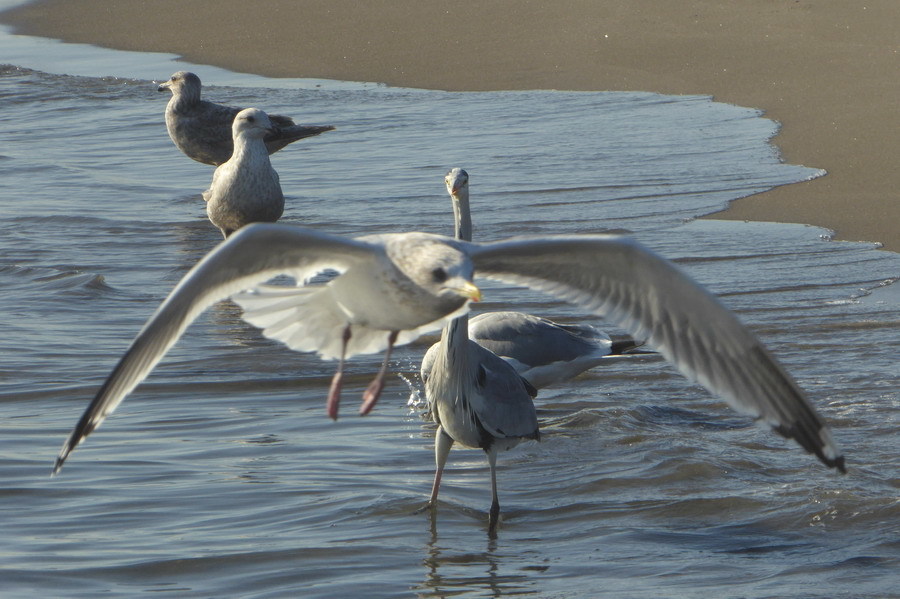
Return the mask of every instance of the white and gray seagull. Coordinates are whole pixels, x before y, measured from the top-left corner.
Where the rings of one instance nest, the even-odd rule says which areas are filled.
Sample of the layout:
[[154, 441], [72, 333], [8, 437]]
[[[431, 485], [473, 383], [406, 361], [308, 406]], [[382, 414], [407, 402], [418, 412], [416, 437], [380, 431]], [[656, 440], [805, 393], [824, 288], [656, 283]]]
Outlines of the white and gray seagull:
[[203, 193], [209, 219], [222, 233], [225, 238], [243, 226], [253, 222], [275, 222], [282, 216], [285, 202], [278, 175], [271, 165], [268, 153], [263, 141], [265, 135], [272, 130], [271, 122], [264, 111], [254, 108], [248, 108], [241, 111], [235, 116], [232, 127], [234, 151], [230, 159], [216, 168], [209, 189]]
[[[468, 325], [469, 338], [508, 362], [536, 389], [567, 381], [592, 368], [641, 345], [633, 339], [623, 336], [614, 340], [605, 332], [589, 324], [561, 324], [543, 317], [515, 311], [495, 311], [482, 313], [470, 318]], [[462, 218], [468, 225], [468, 236], [460, 239], [471, 241], [471, 221], [469, 199], [469, 175], [464, 169], [456, 167], [450, 170], [443, 179], [452, 201], [458, 224]], [[426, 352], [419, 371], [424, 381], [431, 368], [437, 348], [437, 343]]]
[[[489, 243], [466, 242], [424, 233], [390, 234], [349, 239], [290, 225], [257, 223], [246, 226], [221, 243], [188, 272], [145, 325], [101, 387], [61, 449], [53, 471], [57, 473], [72, 450], [98, 426], [147, 375], [199, 314], [218, 301], [232, 296], [245, 310], [244, 319], [297, 351], [316, 351], [324, 358], [346, 359], [356, 354], [373, 353], [409, 342], [467, 311], [469, 302], [481, 298], [472, 281], [475, 276], [531, 287], [599, 314], [637, 338], [646, 340], [683, 373], [723, 398], [734, 408], [768, 424], [781, 435], [794, 440], [828, 466], [845, 472], [844, 459], [828, 428], [797, 384], [761, 343], [720, 301], [671, 263], [628, 237], [609, 235], [570, 235], [516, 238]], [[373, 407], [383, 388], [389, 350], [382, 367], [364, 395], [363, 414]], [[308, 285], [310, 277], [329, 268], [341, 273], [325, 285]], [[282, 274], [296, 278], [298, 286], [266, 286], [261, 283]], [[340, 364], [327, 400], [336, 406], [340, 388]]]
[[[189, 158], [202, 163], [218, 166], [230, 159], [233, 150], [232, 143], [231, 126], [235, 116], [243, 109], [201, 100], [201, 82], [198, 76], [191, 72], [179, 71], [157, 87], [158, 91], [169, 91], [173, 94], [166, 107], [165, 120], [168, 133], [175, 145]], [[278, 115], [269, 115], [273, 125], [272, 130], [266, 135], [265, 142], [269, 155], [296, 141], [332, 130], [334, 126], [315, 126], [297, 125], [291, 118]]]
[[[486, 453], [490, 469], [492, 502], [489, 514], [488, 533], [496, 531], [500, 509], [497, 488], [496, 466], [498, 453], [512, 448], [526, 440], [540, 440], [540, 435], [533, 399], [537, 392], [510, 364], [470, 339], [468, 314], [462, 314], [445, 326], [439, 342], [431, 347], [422, 363], [421, 374], [432, 419], [437, 425], [434, 450], [436, 468], [430, 499], [425, 508], [435, 508], [444, 469], [450, 451], [455, 441], [468, 448], [480, 448]], [[467, 194], [462, 198], [452, 190], [451, 175], [462, 169], [453, 169], [446, 179], [451, 195], [455, 224], [455, 239], [471, 241], [472, 227]]]

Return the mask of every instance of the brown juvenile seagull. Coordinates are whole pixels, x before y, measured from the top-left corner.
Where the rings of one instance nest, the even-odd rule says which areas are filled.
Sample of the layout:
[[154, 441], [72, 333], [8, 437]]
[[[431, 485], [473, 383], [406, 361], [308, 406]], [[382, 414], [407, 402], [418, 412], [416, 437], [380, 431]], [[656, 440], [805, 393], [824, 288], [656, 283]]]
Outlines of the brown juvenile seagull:
[[263, 140], [264, 136], [273, 129], [267, 114], [257, 108], [247, 108], [237, 114], [233, 123], [234, 152], [230, 159], [215, 169], [210, 188], [202, 194], [207, 204], [207, 213], [210, 220], [226, 238], [244, 225], [254, 222], [276, 222], [282, 215], [285, 203], [277, 172], [272, 167]]
[[[190, 158], [202, 163], [218, 166], [229, 160], [233, 152], [232, 126], [235, 116], [243, 109], [201, 100], [201, 80], [192, 72], [180, 71], [175, 73], [165, 82], [158, 86], [158, 92], [169, 90], [172, 94], [165, 111], [165, 118], [168, 134], [177, 147]], [[289, 117], [269, 114], [273, 129], [265, 138], [265, 144], [269, 155], [295, 141], [333, 130], [334, 126], [312, 126], [298, 125]]]

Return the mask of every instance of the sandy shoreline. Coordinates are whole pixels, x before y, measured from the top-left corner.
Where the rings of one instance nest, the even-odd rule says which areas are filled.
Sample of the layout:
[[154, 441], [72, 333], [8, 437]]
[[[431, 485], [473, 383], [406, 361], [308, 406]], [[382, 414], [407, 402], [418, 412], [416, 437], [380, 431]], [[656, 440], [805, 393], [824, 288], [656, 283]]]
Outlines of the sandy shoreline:
[[184, 56], [188, 61], [274, 77], [305, 77], [380, 82], [400, 86], [455, 90], [548, 89], [595, 90], [636, 90], [678, 94], [712, 94], [717, 100], [761, 109], [784, 126], [775, 141], [788, 162], [827, 169], [828, 176], [739, 200], [716, 218], [809, 223], [835, 229], [840, 239], [879, 241], [892, 251], [900, 251], [900, 171], [893, 163], [899, 149], [897, 99], [900, 95], [900, 1], [873, 0], [863, 3], [840, 0], [696, 0], [676, 3], [663, 0], [562, 0], [552, 3], [533, 0], [494, 0], [479, 6], [459, 0], [368, 0], [365, 4], [347, 0], [258, 0], [250, 4], [233, 0], [80, 0], [43, 0], [0, 14], [0, 21], [14, 26], [15, 32], [128, 50], [168, 52]]

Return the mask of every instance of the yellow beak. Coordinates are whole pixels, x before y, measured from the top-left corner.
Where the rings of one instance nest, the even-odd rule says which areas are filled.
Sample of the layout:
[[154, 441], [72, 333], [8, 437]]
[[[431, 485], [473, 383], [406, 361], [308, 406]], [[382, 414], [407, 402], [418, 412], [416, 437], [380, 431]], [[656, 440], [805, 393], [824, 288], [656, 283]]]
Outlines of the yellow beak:
[[482, 301], [482, 292], [477, 286], [470, 282], [466, 282], [463, 286], [457, 289], [458, 293], [462, 296], [467, 298], [474, 302]]

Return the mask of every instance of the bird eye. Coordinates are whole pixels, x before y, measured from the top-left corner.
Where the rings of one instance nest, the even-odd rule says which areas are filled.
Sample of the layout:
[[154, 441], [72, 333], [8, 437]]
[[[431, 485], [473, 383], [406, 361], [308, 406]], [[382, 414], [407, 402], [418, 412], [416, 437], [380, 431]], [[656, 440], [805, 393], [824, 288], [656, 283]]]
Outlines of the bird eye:
[[255, 121], [255, 117], [251, 115], [246, 117], [247, 122], [254, 123]]
[[431, 274], [434, 282], [439, 283], [444, 283], [448, 278], [448, 274], [443, 268], [439, 267], [433, 270]]

